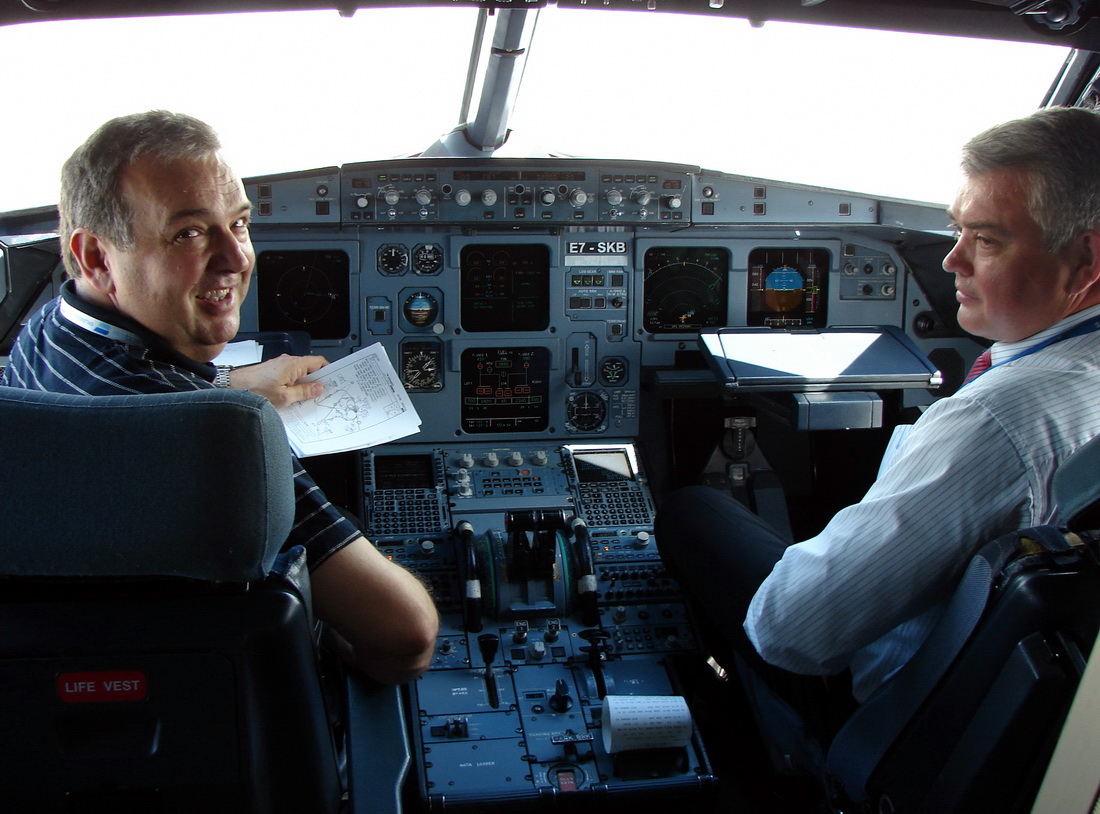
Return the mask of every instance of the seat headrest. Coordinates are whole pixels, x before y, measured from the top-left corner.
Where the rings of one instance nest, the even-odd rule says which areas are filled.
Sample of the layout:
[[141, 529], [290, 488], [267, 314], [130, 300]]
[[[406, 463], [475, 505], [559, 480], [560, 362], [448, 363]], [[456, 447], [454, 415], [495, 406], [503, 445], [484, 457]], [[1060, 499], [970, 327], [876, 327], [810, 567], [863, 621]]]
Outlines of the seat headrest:
[[1084, 445], [1073, 454], [1055, 471], [1052, 481], [1053, 494], [1067, 525], [1078, 528], [1095, 527], [1100, 520], [1100, 435]]
[[76, 396], [0, 387], [0, 575], [58, 577], [183, 577], [240, 583], [264, 577], [292, 527], [294, 506], [292, 460], [281, 419], [265, 398], [245, 391], [215, 389], [169, 394], [120, 396]]

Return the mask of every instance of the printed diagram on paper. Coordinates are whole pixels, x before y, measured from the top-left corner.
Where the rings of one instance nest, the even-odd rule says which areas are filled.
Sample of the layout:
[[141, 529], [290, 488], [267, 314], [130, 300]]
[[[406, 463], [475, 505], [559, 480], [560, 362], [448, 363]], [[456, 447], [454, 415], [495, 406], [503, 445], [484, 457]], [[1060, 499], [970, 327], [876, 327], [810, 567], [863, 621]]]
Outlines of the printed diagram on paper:
[[364, 448], [400, 438], [418, 432], [421, 421], [382, 346], [376, 343], [307, 376], [305, 380], [321, 382], [326, 390], [318, 399], [300, 402], [280, 410], [292, 447], [300, 457]]

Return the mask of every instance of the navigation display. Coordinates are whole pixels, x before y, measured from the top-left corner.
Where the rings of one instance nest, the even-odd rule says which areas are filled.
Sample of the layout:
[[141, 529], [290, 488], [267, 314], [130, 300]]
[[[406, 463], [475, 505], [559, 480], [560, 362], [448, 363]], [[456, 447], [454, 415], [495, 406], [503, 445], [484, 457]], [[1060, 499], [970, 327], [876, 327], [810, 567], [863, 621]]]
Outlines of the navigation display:
[[256, 273], [258, 292], [258, 326], [260, 331], [308, 331], [312, 339], [342, 339], [350, 333], [350, 266], [348, 254], [341, 250], [319, 249], [271, 250], [261, 252], [257, 258]]
[[550, 248], [544, 244], [510, 244], [506, 245], [467, 245], [460, 253], [461, 323], [463, 330], [473, 332], [518, 332], [547, 330], [550, 317], [549, 272]]
[[730, 253], [725, 247], [669, 246], [648, 248], [644, 255], [644, 305], [643, 328], [650, 333], [664, 333], [697, 332], [703, 329], [727, 325], [727, 290], [730, 265]]

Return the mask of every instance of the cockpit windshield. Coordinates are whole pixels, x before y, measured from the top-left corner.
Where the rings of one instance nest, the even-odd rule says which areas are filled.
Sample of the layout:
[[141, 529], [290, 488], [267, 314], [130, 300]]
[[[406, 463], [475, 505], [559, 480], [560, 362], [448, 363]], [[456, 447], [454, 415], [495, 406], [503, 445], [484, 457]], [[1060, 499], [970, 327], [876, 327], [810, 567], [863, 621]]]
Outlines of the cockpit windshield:
[[[985, 126], [1038, 108], [1069, 50], [1063, 47], [769, 22], [758, 27], [734, 18], [547, 7], [530, 11], [526, 66], [500, 155], [611, 157], [693, 164], [725, 172], [916, 200], [948, 201], [955, 190], [950, 171], [962, 141]], [[349, 17], [326, 11], [34, 23], [0, 27], [0, 76], [21, 77], [20, 90], [9, 96], [0, 133], [0, 155], [5, 156], [5, 183], [0, 186], [0, 212], [53, 204], [60, 164], [80, 141], [107, 117], [159, 107], [191, 113], [215, 125], [242, 176], [261, 175], [418, 154], [459, 124], [479, 9], [435, 7], [361, 10]], [[490, 15], [480, 60], [491, 46], [493, 19]]]

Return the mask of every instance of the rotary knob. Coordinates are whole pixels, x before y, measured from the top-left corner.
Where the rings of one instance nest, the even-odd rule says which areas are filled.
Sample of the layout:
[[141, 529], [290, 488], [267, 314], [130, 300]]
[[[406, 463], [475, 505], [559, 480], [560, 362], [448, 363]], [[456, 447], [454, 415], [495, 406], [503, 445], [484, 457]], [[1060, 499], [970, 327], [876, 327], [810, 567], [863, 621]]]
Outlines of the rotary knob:
[[607, 203], [613, 206], [617, 206], [623, 202], [623, 194], [618, 190], [609, 190], [605, 196]]
[[647, 206], [652, 199], [652, 194], [645, 190], [639, 190], [632, 194], [632, 200], [641, 206]]
[[385, 191], [383, 194], [383, 199], [388, 206], [393, 206], [400, 202], [400, 193], [396, 190], [391, 189]]
[[550, 206], [554, 204], [557, 198], [556, 193], [552, 190], [544, 190], [539, 194], [540, 202], [545, 206]]
[[470, 204], [472, 200], [472, 195], [467, 189], [460, 189], [456, 191], [454, 198], [457, 205], [462, 206], [466, 206]]
[[678, 209], [681, 207], [682, 201], [679, 196], [668, 196], [665, 200], [665, 205], [670, 209]]
[[490, 188], [482, 191], [480, 198], [481, 202], [484, 206], [493, 206], [497, 201], [498, 197], [496, 192]]
[[586, 192], [580, 189], [575, 189], [569, 193], [569, 202], [575, 207], [580, 207], [586, 204], [588, 199], [588, 196]]
[[420, 189], [415, 194], [415, 199], [418, 205], [425, 206], [432, 202], [432, 194], [430, 190], [424, 189]]

